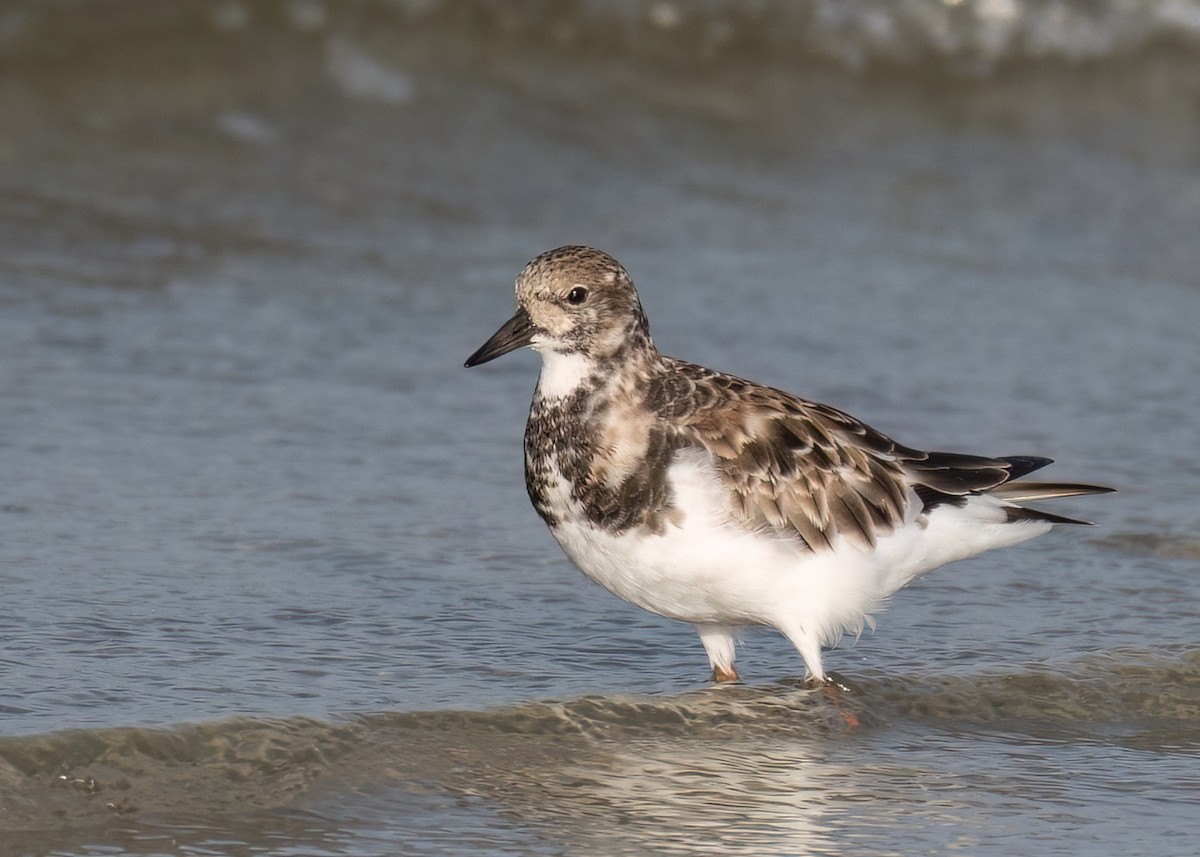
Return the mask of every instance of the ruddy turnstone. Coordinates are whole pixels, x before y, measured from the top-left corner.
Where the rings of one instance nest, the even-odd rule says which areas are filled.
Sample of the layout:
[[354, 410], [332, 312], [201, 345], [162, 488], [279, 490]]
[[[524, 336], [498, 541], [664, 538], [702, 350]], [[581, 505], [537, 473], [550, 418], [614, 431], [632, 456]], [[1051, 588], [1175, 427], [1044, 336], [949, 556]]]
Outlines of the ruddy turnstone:
[[566, 246], [538, 255], [516, 278], [517, 312], [464, 364], [471, 368], [527, 345], [544, 358], [524, 439], [526, 488], [534, 506], [572, 562], [588, 577], [617, 596], [654, 613], [695, 625], [717, 681], [735, 680], [735, 632], [744, 626], [769, 626], [785, 634], [803, 657], [811, 682], [825, 683], [821, 648], [862, 630], [893, 593], [937, 566], [1040, 535], [1057, 523], [1086, 523], [1022, 506], [1023, 502], [1111, 491], [1094, 485], [1015, 481], [1051, 461], [1035, 456], [989, 457], [919, 450], [902, 445], [838, 409], [661, 354], [654, 344], [631, 277], [613, 257], [586, 246]]

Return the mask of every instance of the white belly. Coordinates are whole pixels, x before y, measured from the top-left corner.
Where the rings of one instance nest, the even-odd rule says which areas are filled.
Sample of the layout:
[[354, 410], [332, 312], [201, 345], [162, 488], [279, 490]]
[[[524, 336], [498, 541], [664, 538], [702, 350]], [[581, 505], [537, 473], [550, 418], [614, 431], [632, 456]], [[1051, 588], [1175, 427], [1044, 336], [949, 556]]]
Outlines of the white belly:
[[[747, 531], [729, 518], [729, 495], [712, 470], [706, 453], [689, 449], [679, 454], [667, 473], [682, 520], [659, 534], [636, 530], [615, 534], [587, 522], [582, 514], [564, 514], [552, 532], [570, 559], [591, 579], [619, 597], [654, 613], [689, 622], [725, 625], [766, 625], [782, 629], [803, 627], [829, 645], [848, 632], [857, 633], [889, 595], [929, 569], [991, 548], [1022, 541], [1050, 528], [1044, 524], [1003, 524], [1004, 514], [996, 502], [982, 497], [982, 507], [940, 507], [925, 519], [916, 519], [880, 540], [872, 552], [844, 543], [837, 550], [812, 553], [797, 539]], [[568, 485], [557, 486], [557, 500], [570, 507]]]

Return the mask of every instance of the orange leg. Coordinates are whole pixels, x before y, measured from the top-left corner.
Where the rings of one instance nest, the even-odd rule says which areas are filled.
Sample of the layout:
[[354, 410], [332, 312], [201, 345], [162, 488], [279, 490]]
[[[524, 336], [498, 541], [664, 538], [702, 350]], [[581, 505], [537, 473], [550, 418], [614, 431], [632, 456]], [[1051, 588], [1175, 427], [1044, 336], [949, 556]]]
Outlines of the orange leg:
[[722, 683], [739, 681], [740, 677], [736, 669], [732, 666], [725, 668], [721, 666], [714, 666], [712, 680], [717, 683]]
[[828, 699], [834, 709], [845, 723], [847, 728], [851, 731], [858, 729], [861, 724], [859, 717], [846, 707], [846, 699], [843, 694], [848, 694], [849, 690], [842, 685], [828, 679], [818, 682], [811, 679], [806, 683], [814, 689], [820, 690], [823, 696]]

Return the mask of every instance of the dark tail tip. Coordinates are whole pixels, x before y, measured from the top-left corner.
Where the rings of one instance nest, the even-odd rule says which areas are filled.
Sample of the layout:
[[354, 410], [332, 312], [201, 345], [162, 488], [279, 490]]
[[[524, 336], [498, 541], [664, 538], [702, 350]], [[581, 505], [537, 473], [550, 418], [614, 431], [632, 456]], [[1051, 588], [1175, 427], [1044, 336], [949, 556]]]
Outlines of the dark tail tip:
[[1003, 456], [998, 459], [1007, 462], [1010, 466], [1009, 481], [1014, 480], [1022, 477], [1053, 463], [1053, 459], [1036, 456]]

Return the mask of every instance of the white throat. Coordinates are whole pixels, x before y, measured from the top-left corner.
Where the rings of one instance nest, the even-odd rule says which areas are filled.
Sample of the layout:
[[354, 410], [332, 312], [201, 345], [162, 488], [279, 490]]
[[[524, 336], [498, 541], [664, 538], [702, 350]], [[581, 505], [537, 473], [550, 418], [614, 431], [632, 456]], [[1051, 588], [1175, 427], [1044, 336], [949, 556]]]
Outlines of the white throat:
[[538, 383], [537, 392], [542, 398], [561, 398], [573, 394], [586, 379], [593, 373], [594, 365], [590, 359], [580, 353], [562, 353], [549, 350], [542, 351], [543, 364]]

